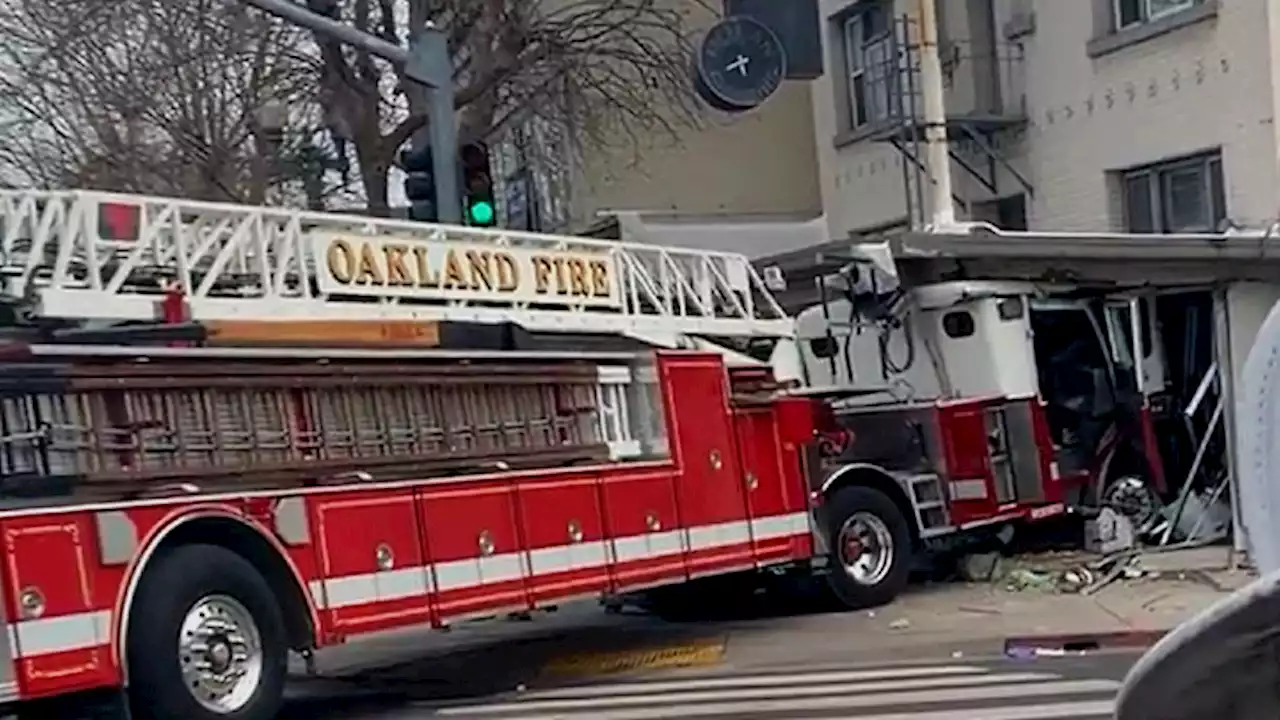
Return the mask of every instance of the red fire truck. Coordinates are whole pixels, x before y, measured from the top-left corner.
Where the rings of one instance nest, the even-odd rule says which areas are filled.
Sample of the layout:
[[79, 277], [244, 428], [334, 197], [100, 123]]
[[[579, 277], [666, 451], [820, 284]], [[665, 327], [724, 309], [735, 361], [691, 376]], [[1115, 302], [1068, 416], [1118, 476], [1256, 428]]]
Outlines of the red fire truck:
[[[902, 587], [923, 512], [946, 514], [946, 485], [936, 475], [933, 496], [922, 494], [920, 473], [899, 478], [913, 493], [883, 484], [888, 476], [831, 464], [857, 440], [838, 428], [816, 396], [782, 392], [772, 367], [797, 363], [793, 327], [744, 256], [585, 239], [100, 193], [0, 191], [0, 334], [0, 599], [8, 632], [0, 637], [0, 703], [66, 698], [97, 690], [128, 699], [134, 717], [268, 719], [280, 704], [288, 651], [303, 654], [371, 632], [535, 609], [577, 598], [616, 596], [733, 573], [809, 565], [833, 548], [833, 585], [848, 604], [888, 601]], [[1013, 506], [1001, 504], [991, 520], [1014, 519]]]

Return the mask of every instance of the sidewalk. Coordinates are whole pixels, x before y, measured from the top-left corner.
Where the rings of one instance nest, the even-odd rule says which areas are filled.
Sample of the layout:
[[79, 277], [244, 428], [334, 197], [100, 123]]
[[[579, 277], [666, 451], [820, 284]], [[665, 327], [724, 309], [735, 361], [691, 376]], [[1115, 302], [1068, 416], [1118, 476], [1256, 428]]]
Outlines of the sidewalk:
[[1055, 583], [1026, 586], [1000, 578], [984, 583], [949, 583], [915, 588], [889, 606], [859, 613], [807, 616], [729, 624], [726, 629], [729, 640], [726, 661], [737, 668], [803, 662], [821, 664], [946, 656], [988, 656], [1005, 654], [1007, 644], [1053, 648], [1068, 640], [1085, 640], [1080, 646], [1144, 645], [1252, 580], [1251, 573], [1227, 569], [1227, 552], [1220, 547], [1142, 556], [1139, 564], [1144, 571], [1140, 577], [1119, 579], [1089, 594], [1060, 591]]

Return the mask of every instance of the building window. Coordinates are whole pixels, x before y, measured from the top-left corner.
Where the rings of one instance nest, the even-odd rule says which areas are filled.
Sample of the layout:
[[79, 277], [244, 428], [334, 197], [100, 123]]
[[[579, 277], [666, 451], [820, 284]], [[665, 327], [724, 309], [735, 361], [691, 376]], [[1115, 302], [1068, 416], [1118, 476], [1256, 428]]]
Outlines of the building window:
[[1154, 21], [1181, 11], [1186, 10], [1200, 3], [1202, 0], [1111, 0], [1113, 5], [1115, 18], [1115, 26], [1118, 30]]
[[1221, 157], [1219, 152], [1208, 154], [1128, 171], [1121, 174], [1125, 230], [1135, 233], [1208, 233], [1217, 231], [1227, 216]]
[[848, 91], [850, 128], [857, 128], [887, 119], [889, 114], [890, 83], [894, 75], [891, 71], [895, 63], [892, 54], [892, 31], [891, 4], [882, 0], [861, 0], [843, 22], [843, 40]]

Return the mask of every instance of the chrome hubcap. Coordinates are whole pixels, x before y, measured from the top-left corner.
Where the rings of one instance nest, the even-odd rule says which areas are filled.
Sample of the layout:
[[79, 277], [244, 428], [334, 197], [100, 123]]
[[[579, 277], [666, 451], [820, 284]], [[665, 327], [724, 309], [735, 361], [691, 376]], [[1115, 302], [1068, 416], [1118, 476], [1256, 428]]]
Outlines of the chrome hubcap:
[[856, 512], [845, 521], [838, 536], [838, 549], [841, 563], [847, 575], [859, 584], [874, 585], [884, 580], [889, 573], [893, 562], [893, 538], [886, 524], [875, 515], [865, 512]]
[[178, 647], [181, 671], [187, 689], [204, 708], [220, 714], [228, 714], [240, 710], [252, 699], [262, 679], [263, 657], [261, 636], [251, 614], [241, 603], [226, 595], [215, 595], [202, 598], [187, 613], [181, 626]]
[[1136, 477], [1127, 476], [1118, 479], [1109, 486], [1104, 494], [1102, 501], [1103, 506], [1111, 507], [1129, 519], [1133, 524], [1135, 530], [1140, 530], [1155, 521], [1161, 509], [1159, 498], [1146, 482]]

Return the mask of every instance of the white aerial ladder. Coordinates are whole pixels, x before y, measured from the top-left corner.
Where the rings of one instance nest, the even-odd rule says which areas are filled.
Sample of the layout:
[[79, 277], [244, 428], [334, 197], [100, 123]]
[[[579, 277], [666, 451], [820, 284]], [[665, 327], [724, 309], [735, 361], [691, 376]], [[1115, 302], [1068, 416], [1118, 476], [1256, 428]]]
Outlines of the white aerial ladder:
[[[0, 296], [32, 318], [109, 322], [157, 320], [157, 302], [176, 291], [184, 298], [190, 317], [200, 320], [406, 320], [516, 323], [529, 331], [622, 334], [664, 347], [699, 347], [716, 338], [792, 338], [794, 327], [745, 255], [565, 236], [452, 226], [345, 215], [86, 191], [0, 191]], [[447, 265], [451, 250], [460, 263], [483, 258], [488, 269]], [[441, 283], [451, 269], [466, 274]]]

